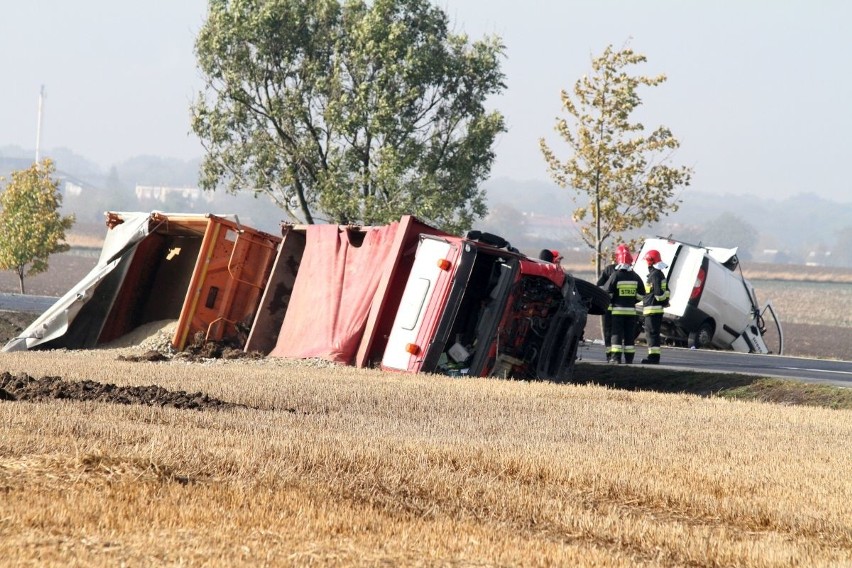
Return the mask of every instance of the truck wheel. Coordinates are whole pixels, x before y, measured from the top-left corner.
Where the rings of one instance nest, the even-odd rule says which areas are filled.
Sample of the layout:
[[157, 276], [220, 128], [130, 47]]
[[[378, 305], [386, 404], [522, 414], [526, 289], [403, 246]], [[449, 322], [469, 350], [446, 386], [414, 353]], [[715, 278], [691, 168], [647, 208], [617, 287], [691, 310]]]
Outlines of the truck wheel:
[[699, 329], [689, 334], [688, 344], [690, 348], [705, 348], [710, 346], [712, 341], [714, 331], [714, 327], [712, 323], [708, 321], [701, 324]]
[[584, 302], [588, 304], [588, 315], [602, 315], [606, 312], [610, 302], [609, 295], [602, 289], [593, 283], [575, 277], [574, 280], [577, 291], [583, 298]]

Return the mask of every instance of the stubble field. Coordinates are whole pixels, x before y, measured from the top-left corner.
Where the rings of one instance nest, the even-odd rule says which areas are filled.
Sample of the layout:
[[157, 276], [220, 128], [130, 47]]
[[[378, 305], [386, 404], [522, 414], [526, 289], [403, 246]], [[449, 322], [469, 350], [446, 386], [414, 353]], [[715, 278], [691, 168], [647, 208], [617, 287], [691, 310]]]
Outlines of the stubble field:
[[[298, 363], [272, 359], [133, 362], [141, 344], [96, 350], [0, 354], [10, 392], [28, 377], [61, 376], [66, 382], [91, 381], [113, 396], [81, 402], [56, 398], [0, 402], [0, 565], [164, 565], [679, 566], [842, 566], [852, 564], [852, 411], [725, 400], [721, 398], [616, 390], [601, 387], [384, 373], [335, 366], [316, 361]], [[834, 322], [796, 324], [845, 329]], [[174, 400], [207, 401], [203, 404], [172, 405]], [[160, 389], [133, 389], [123, 389], [154, 384]], [[55, 381], [53, 395], [65, 396]]]
[[87, 352], [1, 354], [0, 363], [8, 371], [124, 385], [155, 384], [172, 391], [200, 392], [240, 406], [225, 410], [191, 410], [153, 405], [61, 401], [0, 403], [0, 486], [0, 564], [29, 565], [112, 564], [265, 565], [766, 566], [829, 566], [852, 562], [851, 412], [568, 385], [404, 375], [274, 360], [144, 363], [117, 360], [122, 349]]

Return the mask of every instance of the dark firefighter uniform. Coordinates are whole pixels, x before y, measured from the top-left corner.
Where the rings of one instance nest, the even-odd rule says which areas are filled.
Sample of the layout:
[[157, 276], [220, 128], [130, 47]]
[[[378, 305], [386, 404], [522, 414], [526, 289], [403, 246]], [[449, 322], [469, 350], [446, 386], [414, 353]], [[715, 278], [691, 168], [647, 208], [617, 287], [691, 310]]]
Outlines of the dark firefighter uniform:
[[[612, 327], [612, 304], [609, 305], [606, 312], [602, 316], [602, 331], [605, 348], [606, 360], [610, 362], [612, 353], [611, 343]], [[602, 287], [606, 286], [615, 271], [616, 263], [613, 263], [606, 266], [603, 270], [597, 282], [597, 286]]]
[[660, 363], [661, 351], [660, 334], [664, 308], [668, 306], [670, 294], [666, 278], [662, 271], [655, 265], [650, 265], [646, 285], [646, 294], [643, 299], [644, 329], [648, 345], [648, 357], [640, 362], [645, 363], [656, 364]]
[[637, 318], [636, 303], [643, 299], [644, 287], [641, 277], [632, 270], [630, 264], [618, 264], [608, 285], [608, 289], [611, 299], [612, 320], [611, 363], [621, 364], [624, 354], [624, 362], [628, 364], [633, 363], [635, 352], [635, 333]]

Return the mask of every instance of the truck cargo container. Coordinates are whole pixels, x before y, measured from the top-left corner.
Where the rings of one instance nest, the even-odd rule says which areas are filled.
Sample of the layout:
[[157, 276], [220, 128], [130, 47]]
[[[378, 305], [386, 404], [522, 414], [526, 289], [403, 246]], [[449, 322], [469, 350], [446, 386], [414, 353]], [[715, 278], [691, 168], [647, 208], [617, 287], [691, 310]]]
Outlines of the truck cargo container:
[[179, 351], [199, 332], [207, 340], [237, 340], [240, 333], [247, 333], [266, 281], [280, 238], [240, 224], [237, 218], [210, 214], [186, 214], [122, 212], [110, 212], [106, 214], [107, 232], [97, 264], [84, 278], [21, 333], [6, 344], [3, 351], [64, 348], [75, 349], [96, 347], [114, 340], [147, 323], [173, 319], [178, 321], [172, 344]]

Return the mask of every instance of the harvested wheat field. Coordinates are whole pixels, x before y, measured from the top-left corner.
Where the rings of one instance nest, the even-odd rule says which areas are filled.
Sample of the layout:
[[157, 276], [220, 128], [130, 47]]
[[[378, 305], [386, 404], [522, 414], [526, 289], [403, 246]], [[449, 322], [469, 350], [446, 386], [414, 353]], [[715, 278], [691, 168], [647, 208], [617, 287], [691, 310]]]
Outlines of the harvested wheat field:
[[[31, 393], [0, 404], [0, 565], [167, 565], [656, 566], [839, 566], [852, 564], [852, 412], [743, 402], [693, 396], [608, 390], [603, 387], [386, 373], [314, 362], [272, 360], [133, 361], [140, 349], [127, 346], [93, 351], [2, 353], [6, 393]], [[84, 402], [61, 399], [69, 385], [93, 395]]]

